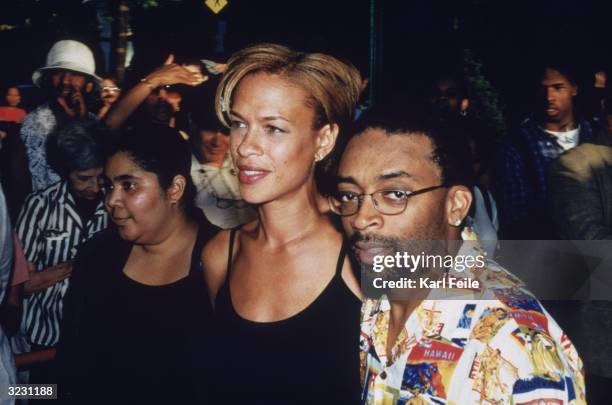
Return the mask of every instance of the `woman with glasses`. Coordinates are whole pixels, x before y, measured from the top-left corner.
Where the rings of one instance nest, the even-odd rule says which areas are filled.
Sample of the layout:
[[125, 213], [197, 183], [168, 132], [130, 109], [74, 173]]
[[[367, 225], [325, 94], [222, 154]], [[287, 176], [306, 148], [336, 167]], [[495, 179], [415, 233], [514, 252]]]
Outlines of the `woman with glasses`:
[[[201, 213], [193, 204], [195, 188], [189, 175], [190, 163], [189, 147], [176, 130], [161, 126], [150, 126], [123, 132], [112, 150], [104, 171], [105, 206], [115, 226], [92, 240], [81, 249], [75, 261], [71, 287], [67, 296], [59, 352], [62, 378], [58, 384], [75, 404], [198, 404], [207, 401], [208, 342], [213, 330], [211, 305], [203, 283], [200, 256], [204, 243], [213, 235], [215, 228], [203, 219]], [[99, 389], [102, 382], [110, 389]]]
[[350, 122], [359, 95], [360, 77], [356, 69], [328, 55], [300, 53], [275, 44], [262, 44], [241, 50], [232, 56], [217, 91], [217, 115], [230, 129], [229, 148], [238, 171], [242, 199], [257, 206], [258, 219], [239, 228], [222, 232], [205, 247], [203, 254], [206, 280], [214, 303], [218, 334], [215, 350], [217, 357], [214, 384], [219, 404], [245, 399], [257, 403], [356, 403], [359, 396], [359, 371], [358, 346], [360, 305], [358, 284], [345, 253], [342, 235], [318, 208], [320, 198], [314, 180], [315, 168], [326, 165], [339, 137]]

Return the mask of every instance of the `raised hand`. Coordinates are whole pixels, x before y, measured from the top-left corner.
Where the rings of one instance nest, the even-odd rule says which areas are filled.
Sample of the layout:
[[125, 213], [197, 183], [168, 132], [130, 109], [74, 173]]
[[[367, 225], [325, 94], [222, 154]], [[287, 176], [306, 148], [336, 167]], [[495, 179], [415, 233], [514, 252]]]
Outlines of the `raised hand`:
[[162, 66], [154, 71], [146, 77], [146, 81], [155, 87], [177, 84], [184, 84], [192, 86], [198, 85], [208, 80], [208, 76], [203, 76], [200, 71], [190, 66], [180, 65], [174, 63], [174, 57], [171, 53]]

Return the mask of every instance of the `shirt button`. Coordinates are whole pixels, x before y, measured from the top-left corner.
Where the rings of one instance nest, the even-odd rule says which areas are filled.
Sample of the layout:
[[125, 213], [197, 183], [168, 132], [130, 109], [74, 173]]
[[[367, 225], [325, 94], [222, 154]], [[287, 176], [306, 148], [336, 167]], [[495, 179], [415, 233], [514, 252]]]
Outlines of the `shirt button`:
[[386, 380], [387, 375], [386, 371], [384, 371], [380, 374], [380, 378], [384, 380], [385, 378]]

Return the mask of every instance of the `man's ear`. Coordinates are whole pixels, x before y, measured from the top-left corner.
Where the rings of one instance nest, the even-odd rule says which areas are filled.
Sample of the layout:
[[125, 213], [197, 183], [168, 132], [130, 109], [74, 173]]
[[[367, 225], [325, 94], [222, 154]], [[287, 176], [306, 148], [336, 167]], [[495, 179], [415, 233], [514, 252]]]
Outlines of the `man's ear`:
[[185, 191], [186, 185], [186, 180], [184, 176], [180, 175], [177, 175], [173, 177], [170, 187], [167, 190], [167, 195], [168, 199], [171, 204], [177, 204], [183, 195]]
[[324, 159], [333, 149], [335, 145], [339, 132], [339, 126], [336, 124], [327, 124], [319, 130], [317, 137], [316, 144], [315, 161], [320, 161]]
[[446, 211], [447, 223], [452, 226], [460, 226], [466, 216], [467, 216], [472, 203], [473, 198], [472, 193], [469, 188], [459, 185], [450, 188], [447, 194]]
[[579, 88], [577, 84], [572, 84], [572, 88], [571, 95], [575, 97], [576, 95], [577, 97], [578, 93]]

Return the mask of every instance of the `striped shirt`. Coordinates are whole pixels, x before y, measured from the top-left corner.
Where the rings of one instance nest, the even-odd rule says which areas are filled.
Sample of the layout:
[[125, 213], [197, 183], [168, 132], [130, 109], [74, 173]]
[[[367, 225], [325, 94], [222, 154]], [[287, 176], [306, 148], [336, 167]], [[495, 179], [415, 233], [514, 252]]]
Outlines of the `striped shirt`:
[[[38, 271], [73, 259], [76, 255], [78, 247], [97, 232], [106, 228], [108, 223], [108, 216], [101, 201], [98, 205], [94, 213], [84, 226], [77, 212], [75, 202], [68, 190], [68, 183], [62, 180], [40, 192], [32, 193], [26, 200], [17, 221], [17, 233], [22, 243], [27, 260], [33, 263]], [[66, 279], [28, 297], [25, 307], [23, 324], [27, 339], [34, 344], [53, 347], [58, 341], [64, 296], [70, 280]]]

